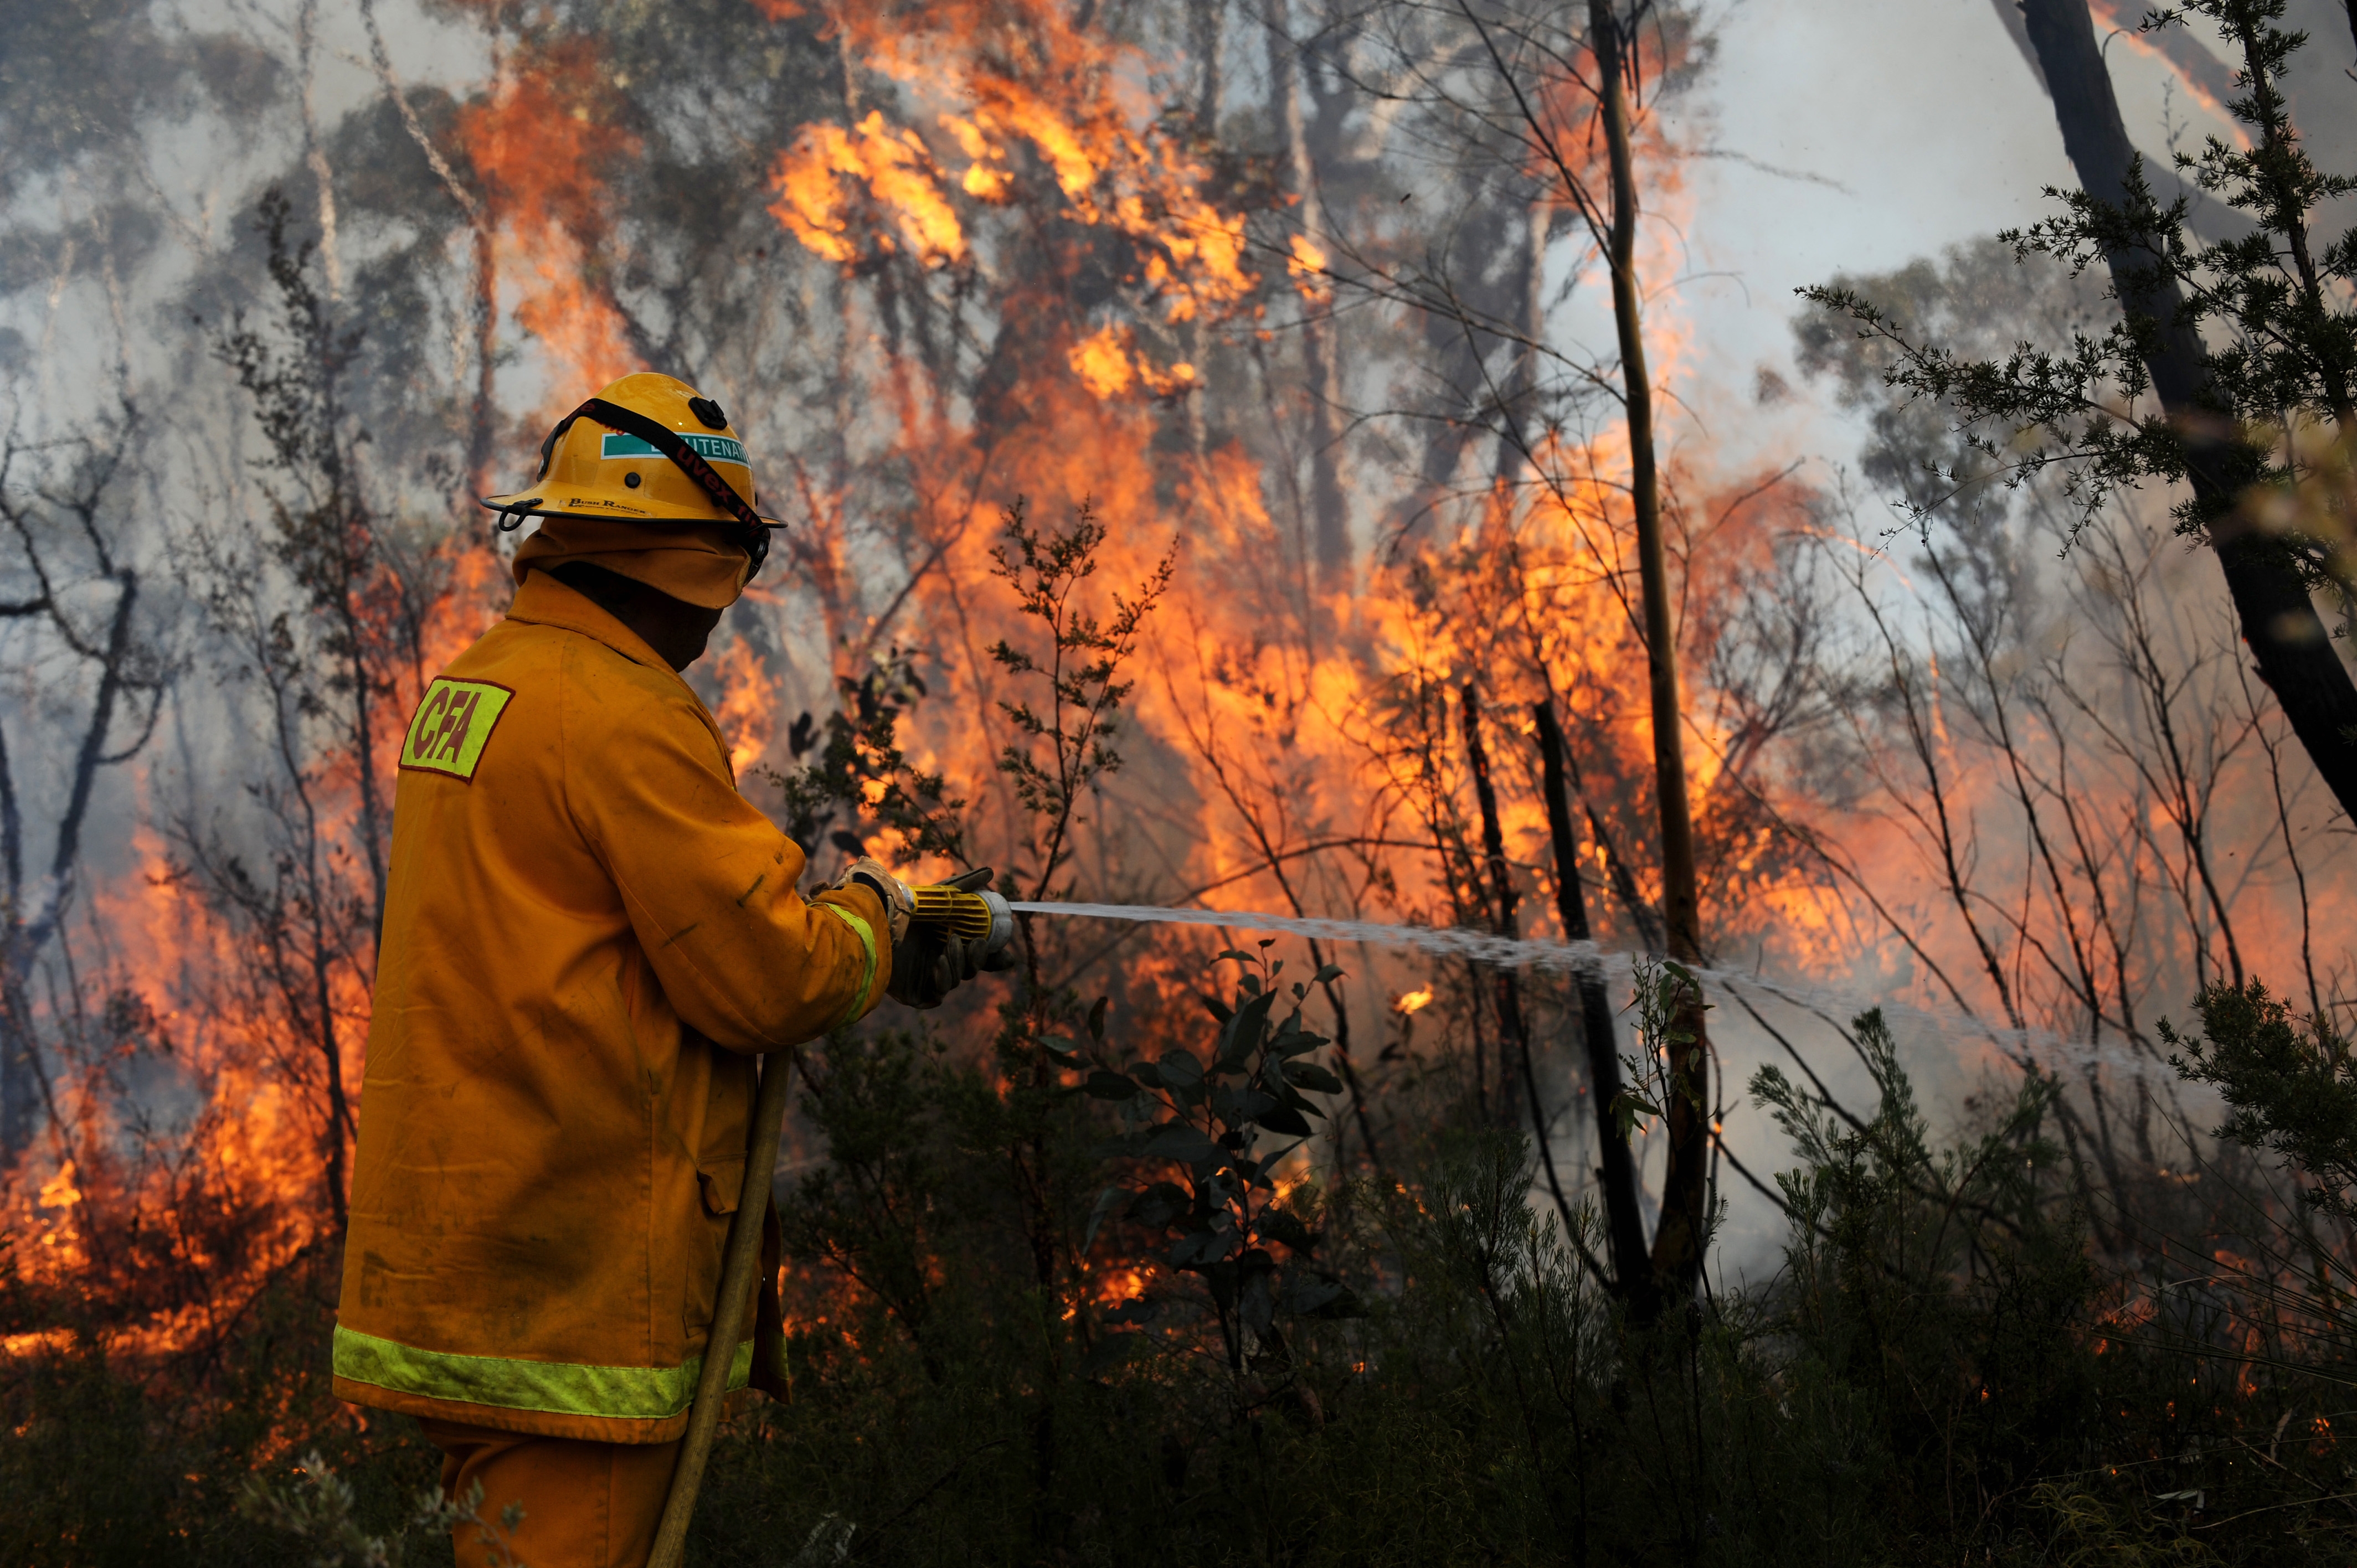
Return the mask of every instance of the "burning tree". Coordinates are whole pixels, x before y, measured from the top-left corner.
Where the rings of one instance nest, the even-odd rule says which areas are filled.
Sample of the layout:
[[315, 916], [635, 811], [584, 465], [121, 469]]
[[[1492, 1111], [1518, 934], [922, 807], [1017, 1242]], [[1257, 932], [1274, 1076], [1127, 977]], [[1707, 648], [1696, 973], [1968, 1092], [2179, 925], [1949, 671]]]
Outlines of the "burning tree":
[[[1706, 1558], [1752, 1524], [1781, 1540], [2077, 1548], [2175, 1525], [2149, 1502], [2051, 1478], [2090, 1453], [2276, 1503], [2181, 1455], [2312, 1412], [2214, 1358], [2290, 1343], [2245, 1303], [2204, 1326], [2122, 1273], [2159, 1256], [2155, 1215], [2230, 1250], [2272, 1231], [2179, 1181], [2166, 1101], [2126, 1082], [2196, 983], [2300, 970], [2313, 1015], [2341, 1004], [2329, 853], [2284, 715], [2187, 598], [2141, 514], [2112, 513], [2048, 573], [2068, 499], [2040, 480], [1904, 557], [1846, 489], [1670, 440], [1698, 366], [1647, 211], [1684, 212], [1683, 97], [1708, 81], [1715, 40], [1686, 7], [1231, 4], [321, 7], [303, 0], [224, 40], [125, 25], [158, 102], [202, 79], [259, 114], [254, 178], [210, 201], [142, 175], [166, 113], [106, 114], [0, 177], [112, 182], [37, 245], [40, 287], [99, 322], [205, 322], [168, 354], [112, 327], [138, 424], [71, 448], [30, 430], [0, 467], [23, 564], [2, 592], [29, 699], [0, 711], [0, 837], [12, 906], [1, 1081], [18, 1176], [9, 1335], [11, 1427], [55, 1455], [74, 1388], [193, 1390], [141, 1463], [201, 1476], [204, 1444], [274, 1468], [321, 1433], [328, 1464], [416, 1451], [328, 1407], [300, 1357], [324, 1323], [381, 902], [389, 746], [423, 681], [498, 613], [505, 562], [464, 505], [580, 388], [641, 365], [688, 374], [741, 413], [791, 566], [731, 612], [702, 682], [744, 785], [814, 853], [878, 854], [920, 878], [984, 861], [1028, 894], [1416, 921], [1660, 955], [1684, 970], [1545, 974], [1271, 949], [1031, 918], [1017, 991], [812, 1051], [786, 1200], [799, 1402], [733, 1431], [707, 1546], [770, 1560], [776, 1536], [909, 1562], [1066, 1554], [1318, 1557]], [[1965, 1058], [2035, 1082], [1958, 1107], [1960, 1164], [1943, 1158], [1899, 1066], [1905, 1014], [1844, 1020], [1772, 973], [1850, 982], [1986, 1023]], [[1878, 419], [1864, 479], [1924, 501], [1923, 464], [1971, 462], [1946, 411], [1882, 403], [1884, 358], [1808, 318], [1803, 365]], [[1956, 340], [2101, 305], [1964, 257], [1857, 285]], [[1798, 1213], [1792, 1294], [1749, 1293], [1704, 1270], [1726, 1172]], [[1805, 1168], [1789, 1186], [1737, 1164], [1718, 1057], [1758, 1045], [1798, 1077], [1762, 1083]], [[280, 1517], [361, 1551], [371, 1530], [328, 1485]], [[213, 1549], [228, 1488], [209, 1483], [165, 1509]], [[95, 1541], [103, 1520], [46, 1491], [44, 1542]], [[62, 722], [76, 766], [35, 784], [27, 735]], [[2268, 1060], [2341, 1037], [2269, 1015]], [[163, 442], [204, 479], [153, 505]], [[1695, 1312], [1646, 1334], [1656, 1269]]]

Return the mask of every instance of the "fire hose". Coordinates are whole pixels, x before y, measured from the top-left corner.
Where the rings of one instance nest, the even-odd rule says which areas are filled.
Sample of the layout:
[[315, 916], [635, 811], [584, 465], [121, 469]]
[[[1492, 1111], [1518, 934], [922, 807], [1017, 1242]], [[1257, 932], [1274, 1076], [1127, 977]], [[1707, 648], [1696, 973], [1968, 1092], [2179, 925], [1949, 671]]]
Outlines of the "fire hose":
[[[913, 887], [913, 920], [971, 940], [983, 938], [985, 954], [1000, 952], [1013, 939], [1017, 914], [1289, 932], [1315, 939], [1410, 947], [1430, 953], [1501, 967], [1598, 972], [1615, 956], [1590, 941], [1561, 942], [1520, 940], [1477, 929], [1412, 926], [1247, 912], [1060, 902], [1011, 901], [994, 892], [947, 884]], [[676, 1568], [725, 1394], [730, 1361], [709, 1348], [737, 1343], [749, 1298], [784, 1112], [789, 1075], [783, 1063], [765, 1063], [754, 1107], [754, 1134], [742, 1192], [728, 1231], [720, 1294], [692, 1412], [650, 1567]], [[1820, 1009], [1858, 1002], [1837, 989], [1776, 982], [1759, 974], [1689, 965], [1696, 979]], [[1938, 1015], [1885, 1001], [1885, 1014], [1981, 1039], [2064, 1047], [2072, 1044], [2041, 1031], [1993, 1031], [1973, 1020]], [[987, 882], [987, 872], [961, 877], [957, 884]]]
[[[690, 1518], [716, 1429], [733, 1358], [718, 1349], [738, 1343], [755, 1277], [790, 1080], [789, 1063], [765, 1058], [753, 1110], [753, 1134], [740, 1195], [727, 1231], [720, 1288], [690, 1416], [649, 1567], [679, 1568]], [[1593, 944], [1518, 943], [1486, 933], [1186, 909], [1010, 901], [986, 887], [989, 873], [984, 869], [947, 883], [913, 887], [911, 922], [983, 943], [984, 954], [997, 954], [1013, 940], [1017, 913], [1105, 918], [1134, 922], [1229, 924], [1253, 929], [1296, 929], [1313, 936], [1415, 944], [1503, 963], [1544, 962], [1548, 958], [1594, 961]]]
[[[752, 1115], [753, 1133], [742, 1187], [725, 1244], [722, 1278], [690, 1416], [650, 1562], [650, 1568], [679, 1568], [689, 1522], [714, 1439], [734, 1357], [719, 1350], [738, 1344], [755, 1278], [791, 1077], [789, 1064], [771, 1056], [763, 1062]], [[1134, 922], [1228, 924], [1253, 929], [1295, 929], [1312, 936], [1412, 944], [1497, 962], [1595, 961], [1593, 944], [1520, 943], [1487, 933], [1187, 909], [1011, 901], [986, 887], [989, 873], [984, 869], [947, 883], [913, 887], [911, 922], [983, 943], [984, 954], [997, 954], [1013, 940], [1017, 913], [1104, 918]]]
[[[763, 1058], [752, 1114], [752, 1136], [738, 1199], [726, 1234], [720, 1284], [691, 1412], [650, 1560], [650, 1568], [679, 1568], [693, 1510], [726, 1397], [734, 1355], [722, 1350], [738, 1345], [752, 1294], [791, 1079], [790, 1063], [773, 1054]], [[912, 888], [911, 925], [929, 926], [969, 940], [981, 940], [985, 954], [996, 954], [1011, 943], [1016, 928], [1012, 906], [998, 893], [954, 885], [931, 885]], [[987, 869], [958, 878], [958, 883], [988, 882]]]

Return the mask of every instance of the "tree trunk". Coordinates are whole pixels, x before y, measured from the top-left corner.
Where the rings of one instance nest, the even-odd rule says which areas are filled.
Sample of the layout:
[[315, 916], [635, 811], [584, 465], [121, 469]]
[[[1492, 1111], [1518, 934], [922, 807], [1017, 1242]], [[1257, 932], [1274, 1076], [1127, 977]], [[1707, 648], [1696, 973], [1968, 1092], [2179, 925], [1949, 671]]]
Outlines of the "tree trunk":
[[[1346, 499], [1339, 469], [1341, 433], [1339, 365], [1333, 322], [1329, 314], [1304, 324], [1301, 338], [1308, 397], [1312, 527], [1311, 552], [1321, 585], [1331, 585], [1348, 569], [1350, 555]], [[1303, 87], [1298, 48], [1290, 37], [1288, 0], [1269, 0], [1267, 44], [1272, 87], [1285, 126], [1288, 158], [1305, 235], [1322, 253], [1329, 251], [1301, 97]]]
[[[2269, 685], [2303, 746], [2344, 811], [2357, 818], [2357, 685], [2341, 661], [2295, 564], [2281, 546], [2253, 527], [2238, 508], [2239, 495], [2258, 477], [2263, 456], [2245, 446], [2211, 396], [2199, 334], [2181, 317], [2182, 297], [2174, 279], [2133, 256], [2115, 253], [2108, 258], [2123, 311], [2157, 324], [2147, 362], [2156, 395], [2184, 444], [2190, 485], [2260, 676]], [[2049, 85], [2066, 150], [2085, 192], [2102, 202], [2121, 206], [2136, 155], [2126, 134], [2085, 0], [2021, 0], [2026, 28]]]
[[[1550, 1184], [1569, 1224], [1568, 1208], [1555, 1175], [1553, 1158], [1537, 1099], [1527, 1025], [1520, 1004], [1518, 977], [1512, 968], [1498, 966], [1493, 974], [1493, 998], [1499, 1024], [1500, 1056], [1498, 1122], [1512, 1129], [1521, 1124], [1525, 1093]], [[1463, 688], [1461, 713], [1469, 768], [1474, 783], [1483, 840], [1485, 868], [1491, 885], [1488, 905], [1492, 932], [1510, 940], [1519, 939], [1516, 899], [1505, 855], [1498, 802], [1483, 740], [1479, 689], [1469, 681]]]
[[460, 479], [467, 491], [458, 503], [461, 516], [474, 517], [472, 501], [491, 489], [487, 475], [494, 436], [497, 304], [497, 283], [491, 214], [461, 180], [425, 130], [394, 75], [374, 10], [374, 0], [361, 0], [359, 8], [367, 30], [376, 75], [406, 131], [466, 219], [471, 237], [475, 385], [468, 421], [466, 465]]
[[[1641, 332], [1641, 297], [1632, 266], [1638, 207], [1626, 87], [1629, 62], [1616, 9], [1609, 0], [1589, 0], [1590, 25], [1609, 155], [1611, 196], [1610, 266], [1631, 467], [1631, 487], [1651, 679], [1651, 706], [1663, 863], [1666, 946], [1670, 959], [1689, 966], [1700, 965], [1698, 897], [1691, 815], [1683, 758], [1681, 695], [1653, 443], [1650, 379]], [[1652, 1245], [1652, 1265], [1688, 1297], [1701, 1280], [1707, 1168], [1706, 1066], [1709, 1049], [1698, 989], [1691, 988], [1674, 1023], [1687, 1039], [1672, 1047], [1662, 1219]]]
[[[1650, 1319], [1656, 1310], [1654, 1280], [1646, 1250], [1633, 1157], [1613, 1108], [1622, 1090], [1612, 1014], [1600, 967], [1581, 967], [1577, 975], [1582, 1032], [1596, 1115], [1598, 1153], [1598, 1178], [1603, 1193], [1608, 1241], [1618, 1290], [1641, 1319]], [[1566, 744], [1551, 701], [1534, 704], [1543, 769], [1543, 788], [1555, 860], [1557, 913], [1566, 940], [1592, 940], [1579, 874], [1577, 838], [1571, 813], [1566, 768]]]

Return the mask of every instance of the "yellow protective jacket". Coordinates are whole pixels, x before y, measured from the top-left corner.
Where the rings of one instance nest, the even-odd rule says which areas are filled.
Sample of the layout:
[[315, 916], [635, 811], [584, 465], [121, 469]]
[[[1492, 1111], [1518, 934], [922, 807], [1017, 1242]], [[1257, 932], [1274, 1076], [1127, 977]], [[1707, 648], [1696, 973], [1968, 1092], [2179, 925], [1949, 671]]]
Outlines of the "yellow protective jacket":
[[[803, 1042], [867, 1013], [888, 983], [889, 935], [880, 900], [865, 887], [798, 897], [803, 853], [736, 791], [726, 746], [702, 703], [643, 641], [583, 596], [539, 571], [528, 573], [509, 614], [430, 684], [403, 741], [384, 928], [364, 1079], [334, 1363], [335, 1394], [360, 1404], [525, 1433], [631, 1444], [680, 1436], [709, 1336], [726, 1231], [747, 1160], [754, 1054]], [[735, 1347], [731, 1388], [753, 1378], [754, 1344]]]

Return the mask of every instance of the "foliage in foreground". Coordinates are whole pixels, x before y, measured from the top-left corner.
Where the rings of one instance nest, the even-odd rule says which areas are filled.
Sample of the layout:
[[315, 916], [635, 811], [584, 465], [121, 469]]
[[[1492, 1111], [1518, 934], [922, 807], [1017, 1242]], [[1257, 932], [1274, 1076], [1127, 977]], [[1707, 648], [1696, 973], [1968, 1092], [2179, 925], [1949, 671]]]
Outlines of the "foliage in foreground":
[[[2047, 1125], [2054, 1089], [2033, 1077], [1954, 1148], [1934, 1147], [1878, 1015], [1853, 1025], [1880, 1090], [1870, 1114], [1846, 1115], [1767, 1071], [1752, 1086], [1791, 1135], [1801, 1164], [1780, 1179], [1794, 1217], [1784, 1273], [1767, 1289], [1719, 1295], [1648, 1335], [1631, 1331], [1551, 1208], [1534, 1205], [1523, 1141], [1496, 1132], [1443, 1137], [1411, 1182], [1294, 1186], [1251, 1235], [1280, 1278], [1347, 1283], [1310, 1311], [1242, 1314], [1217, 1273], [1193, 1267], [1208, 1228], [1165, 1222], [1181, 1190], [1203, 1197], [1201, 1160], [1169, 1191], [1134, 1179], [1155, 1160], [1130, 1133], [1108, 1143], [1106, 1101], [1071, 1093], [1019, 1112], [986, 1073], [908, 1035], [836, 1038], [813, 1065], [813, 1106], [831, 1154], [783, 1205], [804, 1283], [793, 1402], [739, 1417], [715, 1459], [694, 1552], [703, 1563], [2217, 1563], [2344, 1560], [2357, 1541], [2321, 1384], [2287, 1361], [2253, 1370], [2246, 1324], [2193, 1314], [2091, 1259]], [[255, 1521], [298, 1527], [309, 1561], [434, 1561], [436, 1520], [414, 1511], [432, 1455], [414, 1436], [345, 1434], [287, 1483], [289, 1452], [232, 1400], [194, 1429], [92, 1349], [61, 1354], [11, 1386], [0, 1487], [27, 1509], [0, 1552], [8, 1563], [284, 1563], [290, 1544]], [[1081, 1249], [1150, 1265], [1035, 1280], [1030, 1194], [1017, 1189], [1008, 1145], [1047, 1140], [1049, 1156], [1018, 1168], [1071, 1177], [1059, 1224]], [[318, 1348], [261, 1326], [223, 1364], [252, 1391], [315, 1374]], [[283, 1385], [252, 1410], [317, 1408]], [[241, 1513], [227, 1477], [260, 1470]], [[1265, 1019], [1273, 984], [1236, 994]], [[532, 1562], [530, 1520], [513, 1533], [515, 1557]]]

